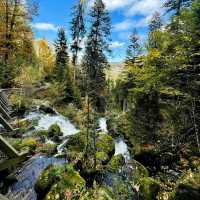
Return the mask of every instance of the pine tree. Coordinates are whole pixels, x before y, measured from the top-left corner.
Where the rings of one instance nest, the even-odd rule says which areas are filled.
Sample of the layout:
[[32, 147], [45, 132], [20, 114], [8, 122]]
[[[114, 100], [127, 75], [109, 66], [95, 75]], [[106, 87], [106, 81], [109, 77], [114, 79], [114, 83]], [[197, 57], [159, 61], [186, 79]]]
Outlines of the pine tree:
[[71, 28], [72, 34], [71, 32], [72, 40], [71, 48], [72, 54], [72, 61], [74, 68], [74, 81], [76, 78], [76, 68], [78, 56], [78, 53], [82, 50], [81, 43], [82, 42], [86, 32], [85, 30], [84, 17], [84, 4], [83, 2], [79, 0], [79, 2], [74, 6], [72, 15], [73, 17], [71, 24]]
[[55, 72], [55, 76], [57, 81], [62, 82], [65, 80], [66, 76], [67, 68], [69, 68], [69, 58], [67, 50], [68, 49], [67, 44], [66, 35], [65, 37], [65, 32], [64, 28], [60, 28], [58, 31], [58, 38], [55, 43], [56, 61]]
[[[106, 11], [105, 6], [102, 0], [96, 0], [92, 8], [90, 13], [91, 21], [91, 25], [90, 32], [87, 39], [87, 43], [83, 60], [83, 67], [85, 72], [86, 86], [86, 95], [88, 111], [87, 116], [88, 121], [87, 122], [87, 137], [86, 154], [88, 158], [88, 152], [93, 152], [93, 163], [94, 161], [93, 168], [95, 171], [96, 167], [96, 133], [95, 128], [91, 128], [95, 125], [91, 121], [91, 113], [90, 115], [91, 110], [91, 104], [95, 110], [100, 111], [105, 111], [105, 103], [104, 99], [106, 85], [105, 70], [109, 65], [105, 53], [109, 51], [109, 39], [111, 26], [110, 25], [110, 20], [109, 13]], [[93, 142], [92, 143], [92, 148], [89, 144], [89, 138], [91, 138]]]
[[184, 7], [189, 7], [187, 6], [191, 5], [192, 0], [166, 0], [165, 4], [164, 2], [164, 7], [168, 8], [167, 9], [167, 13], [168, 12], [174, 11], [176, 16], [179, 16], [180, 14], [181, 9]]
[[149, 23], [149, 28], [148, 43], [148, 47], [149, 49], [154, 48], [158, 48], [159, 44], [157, 43], [159, 43], [158, 39], [159, 41], [159, 35], [161, 34], [159, 34], [163, 24], [162, 23], [161, 17], [159, 12], [155, 12], [151, 19]]
[[139, 37], [136, 29], [134, 29], [130, 37], [130, 45], [128, 46], [126, 60], [125, 62], [127, 66], [131, 64], [134, 64], [135, 63], [135, 59], [140, 55], [141, 51], [141, 47], [139, 43]]
[[94, 108], [98, 109], [103, 107], [100, 102], [105, 92], [106, 83], [105, 74], [105, 70], [109, 65], [106, 56], [105, 52], [109, 52], [109, 48], [110, 30], [111, 29], [110, 22], [110, 18], [108, 12], [106, 11], [104, 3], [100, 0], [95, 0], [94, 5], [91, 10], [90, 14], [91, 18], [91, 27], [90, 32], [88, 36], [86, 48], [85, 53], [83, 60], [83, 65], [86, 76], [87, 82], [87, 94], [88, 92], [90, 98], [92, 98]]

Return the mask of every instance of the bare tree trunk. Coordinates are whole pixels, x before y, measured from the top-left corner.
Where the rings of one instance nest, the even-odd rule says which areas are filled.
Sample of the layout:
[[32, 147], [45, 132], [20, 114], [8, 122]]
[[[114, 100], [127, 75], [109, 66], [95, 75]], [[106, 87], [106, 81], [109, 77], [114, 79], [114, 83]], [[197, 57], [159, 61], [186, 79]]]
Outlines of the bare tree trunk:
[[196, 107], [195, 98], [193, 98], [192, 103], [192, 108], [193, 122], [194, 127], [195, 131], [196, 141], [199, 153], [200, 153], [200, 148], [199, 137], [198, 133], [199, 134], [198, 126], [196, 122], [196, 118], [195, 107]]

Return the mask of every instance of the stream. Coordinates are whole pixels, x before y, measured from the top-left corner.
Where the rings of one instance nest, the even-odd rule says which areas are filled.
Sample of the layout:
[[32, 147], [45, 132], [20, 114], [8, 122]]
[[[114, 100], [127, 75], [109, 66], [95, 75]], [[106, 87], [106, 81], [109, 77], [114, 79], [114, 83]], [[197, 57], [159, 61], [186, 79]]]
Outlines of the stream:
[[[40, 155], [36, 155], [27, 161], [20, 169], [16, 170], [15, 175], [17, 179], [17, 182], [10, 186], [9, 191], [7, 195], [8, 198], [14, 200], [37, 200], [37, 196], [34, 189], [34, 186], [39, 176], [43, 171], [46, 168], [50, 165], [59, 164], [64, 164], [65, 160], [64, 159], [56, 158], [55, 156], [51, 157], [42, 156]], [[63, 116], [59, 114], [52, 115], [43, 113], [39, 111], [29, 112], [24, 118], [32, 121], [36, 120], [37, 122], [33, 129], [38, 130], [47, 130], [52, 125], [56, 123], [60, 126], [64, 138], [63, 143], [60, 144], [57, 149], [58, 150], [58, 154], [62, 153], [63, 147], [67, 141], [66, 137], [78, 133], [79, 131], [68, 119]], [[122, 138], [116, 138], [115, 141], [115, 155], [122, 154], [126, 160], [130, 159], [130, 154], [127, 145]], [[105, 133], [103, 134], [108, 134], [107, 126], [106, 122], [106, 118], [100, 118], [98, 121], [99, 127], [98, 131]], [[46, 143], [51, 143], [52, 141], [47, 140]], [[28, 132], [29, 135], [33, 134], [33, 132]]]

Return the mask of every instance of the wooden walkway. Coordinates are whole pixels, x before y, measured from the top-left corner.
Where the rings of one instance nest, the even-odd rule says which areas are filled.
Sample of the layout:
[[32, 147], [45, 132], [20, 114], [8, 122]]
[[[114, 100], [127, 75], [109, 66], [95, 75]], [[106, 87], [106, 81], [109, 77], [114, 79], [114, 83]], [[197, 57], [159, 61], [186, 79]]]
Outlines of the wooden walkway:
[[[28, 152], [19, 153], [16, 149], [15, 149], [0, 135], [0, 172], [6, 169], [11, 169], [17, 165], [19, 163], [23, 161], [27, 158]], [[11, 106], [7, 97], [4, 92], [0, 90], [0, 124], [9, 132], [13, 132], [15, 131], [11, 125], [10, 125], [9, 121], [13, 119], [11, 117], [10, 115], [12, 111]]]

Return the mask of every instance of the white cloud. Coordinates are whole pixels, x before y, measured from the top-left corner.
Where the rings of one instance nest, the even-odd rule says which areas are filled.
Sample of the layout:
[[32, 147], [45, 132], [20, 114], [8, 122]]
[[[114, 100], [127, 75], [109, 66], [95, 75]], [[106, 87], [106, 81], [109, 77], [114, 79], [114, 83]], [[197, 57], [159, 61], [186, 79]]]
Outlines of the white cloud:
[[138, 1], [134, 1], [128, 10], [126, 11], [125, 15], [127, 16], [131, 16], [140, 15], [147, 16], [151, 15], [156, 11], [162, 12], [163, 0], [136, 0]]
[[114, 10], [118, 9], [123, 8], [131, 4], [137, 0], [103, 0], [103, 1], [105, 4], [108, 10]]
[[128, 19], [125, 20], [116, 24], [114, 24], [114, 27], [113, 25], [115, 31], [120, 31], [127, 30], [133, 27], [133, 23], [132, 20]]
[[59, 28], [55, 25], [50, 23], [36, 23], [32, 24], [32, 27], [39, 30], [50, 31], [57, 31], [58, 29]]
[[[131, 4], [136, 1], [138, 0], [103, 0], [104, 4], [105, 2], [106, 7], [108, 10], [112, 10], [121, 9]], [[89, 6], [93, 5], [94, 1], [95, 0], [90, 0], [89, 2]]]
[[127, 19], [123, 21], [116, 24], [114, 24], [114, 31], [125, 31], [135, 28], [142, 28], [147, 26], [149, 21], [151, 17], [152, 16], [147, 16], [142, 18], [141, 18], [137, 20]]
[[113, 41], [110, 45], [110, 48], [114, 49], [122, 47], [126, 44], [125, 43], [117, 41]]

